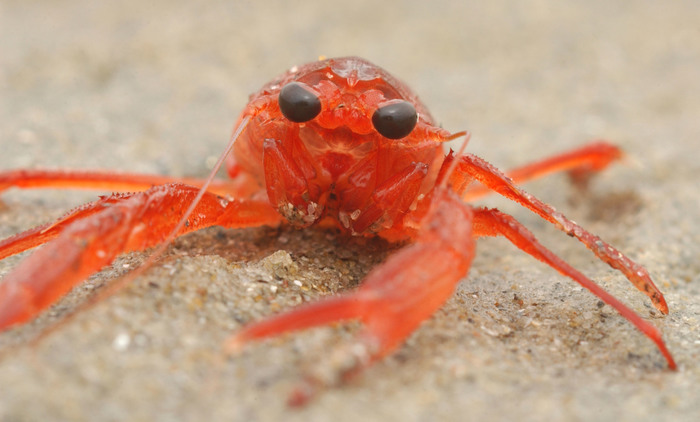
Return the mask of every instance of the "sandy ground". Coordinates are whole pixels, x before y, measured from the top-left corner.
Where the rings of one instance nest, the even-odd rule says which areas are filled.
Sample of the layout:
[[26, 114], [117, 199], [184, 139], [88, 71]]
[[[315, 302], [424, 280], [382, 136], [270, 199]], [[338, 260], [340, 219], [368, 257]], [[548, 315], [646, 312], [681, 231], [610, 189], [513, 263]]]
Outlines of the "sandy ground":
[[[580, 195], [559, 175], [526, 187], [646, 266], [665, 294], [672, 312], [664, 318], [618, 273], [597, 261], [587, 250], [526, 211], [494, 197], [482, 201], [515, 214], [551, 248], [660, 328], [680, 367], [671, 373], [653, 344], [616, 313], [570, 281], [500, 240], [481, 241], [473, 269], [444, 307], [409, 339], [403, 348], [346, 385], [327, 392], [303, 410], [287, 410], [285, 399], [303, 374], [328, 368], [333, 350], [348, 344], [358, 327], [339, 325], [287, 336], [248, 347], [236, 356], [225, 358], [220, 345], [244, 323], [337, 290], [353, 287], [391, 249], [383, 242], [345, 241], [334, 232], [260, 229], [235, 231], [212, 229], [179, 239], [155, 268], [116, 295], [68, 320], [66, 316], [100, 287], [143, 260], [141, 253], [125, 256], [81, 286], [33, 323], [0, 335], [0, 421], [357, 420], [695, 420], [700, 413], [700, 277], [700, 218], [698, 189], [700, 136], [700, 2], [487, 2], [341, 2], [113, 2], [7, 0], [0, 3], [0, 169], [45, 167], [106, 168], [176, 175], [204, 176], [221, 150], [248, 94], [284, 69], [322, 56], [359, 55], [384, 66], [414, 87], [446, 129], [473, 131], [472, 151], [505, 168], [571, 148], [593, 138], [608, 138], [626, 149], [630, 159], [597, 177], [588, 194]], [[9, 191], [0, 202], [0, 236], [6, 236], [58, 216], [71, 207], [95, 197], [95, 193]], [[67, 321], [35, 345], [30, 342], [39, 332], [57, 322]], [[8, 273], [21, 257], [0, 261], [0, 276]]]

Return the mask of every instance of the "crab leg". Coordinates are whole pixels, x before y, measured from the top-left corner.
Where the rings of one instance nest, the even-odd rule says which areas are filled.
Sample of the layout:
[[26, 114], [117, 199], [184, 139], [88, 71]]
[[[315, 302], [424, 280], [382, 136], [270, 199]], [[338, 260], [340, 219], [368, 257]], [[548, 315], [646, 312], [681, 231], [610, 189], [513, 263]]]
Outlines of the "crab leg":
[[[118, 195], [84, 206], [84, 215], [72, 214], [47, 229], [55, 239], [23, 261], [0, 282], [0, 331], [31, 319], [52, 304], [91, 274], [111, 263], [118, 254], [129, 251], [143, 250], [159, 243], [168, 235], [198, 192], [199, 188], [182, 185], [163, 185], [136, 194]], [[230, 227], [245, 227], [279, 224], [280, 216], [264, 201], [244, 200], [226, 201], [210, 193], [206, 193], [179, 234], [214, 225]], [[22, 241], [26, 244], [36, 244], [46, 240], [39, 231], [31, 231]]]
[[[158, 175], [82, 170], [62, 170], [15, 170], [0, 172], [0, 192], [13, 187], [24, 189], [50, 188], [55, 189], [80, 189], [99, 190], [115, 192], [126, 192], [143, 191], [155, 186], [176, 183], [199, 187], [204, 183], [204, 179], [188, 178], [178, 178]], [[247, 196], [248, 180], [243, 180], [238, 177], [231, 180], [213, 180], [208, 189], [209, 192], [222, 195], [230, 195], [236, 197]]]
[[[559, 154], [549, 158], [504, 172], [510, 178], [513, 183], [518, 185], [557, 172], [568, 171], [571, 178], [576, 182], [585, 182], [592, 173], [601, 171], [614, 161], [623, 157], [622, 151], [617, 147], [604, 141], [596, 141], [574, 150]], [[483, 185], [476, 185], [467, 187], [462, 197], [465, 201], [471, 201], [493, 192]]]
[[645, 335], [654, 342], [667, 361], [670, 369], [676, 369], [676, 365], [662, 338], [660, 331], [603, 289], [539, 243], [531, 232], [511, 216], [494, 209], [479, 208], [474, 211], [474, 236], [503, 236], [520, 249], [574, 280], [613, 308], [634, 325]]
[[102, 198], [95, 202], [84, 205], [68, 213], [54, 222], [44, 224], [14, 235], [0, 241], [0, 260], [48, 242], [60, 234], [65, 228], [69, 224], [77, 219], [84, 218], [97, 212], [104, 208], [109, 199], [115, 198], [116, 195], [106, 198]]
[[[631, 260], [599, 237], [590, 233], [555, 209], [519, 188], [505, 175], [486, 161], [472, 154], [466, 154], [459, 157], [459, 162], [455, 171], [449, 178], [453, 186], [465, 186], [472, 179], [476, 179], [485, 186], [503, 196], [521, 204], [554, 225], [560, 230], [577, 239], [585, 245], [599, 258], [612, 267], [622, 272], [636, 287], [650, 298], [654, 306], [662, 313], [668, 314], [668, 307], [662, 294], [654, 284], [645, 268]], [[451, 162], [454, 158], [450, 154], [445, 162]]]
[[367, 355], [365, 360], [357, 365], [367, 365], [393, 351], [417, 328], [420, 323], [432, 315], [452, 294], [456, 285], [467, 274], [474, 252], [474, 242], [471, 229], [472, 209], [450, 192], [441, 192], [415, 241], [387, 259], [387, 261], [371, 271], [356, 291], [321, 300], [246, 326], [229, 341], [229, 349], [237, 349], [249, 341], [278, 335], [282, 333], [345, 320], [360, 320], [364, 325], [364, 330], [360, 338]]

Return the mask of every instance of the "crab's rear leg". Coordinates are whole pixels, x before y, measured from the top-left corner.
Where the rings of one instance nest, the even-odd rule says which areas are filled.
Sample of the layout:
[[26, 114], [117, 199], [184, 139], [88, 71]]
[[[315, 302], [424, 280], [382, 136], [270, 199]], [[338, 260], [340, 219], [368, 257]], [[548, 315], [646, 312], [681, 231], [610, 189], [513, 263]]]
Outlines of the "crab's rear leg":
[[474, 242], [471, 229], [472, 219], [472, 209], [450, 192], [440, 192], [415, 242], [403, 248], [369, 273], [358, 290], [318, 301], [245, 327], [229, 341], [229, 348], [237, 349], [249, 341], [278, 335], [285, 332], [347, 320], [359, 320], [365, 326], [359, 338], [362, 350], [357, 359], [341, 371], [341, 375], [352, 373], [395, 350], [420, 324], [437, 310], [452, 294], [457, 283], [467, 274], [474, 252]]
[[[156, 187], [140, 193], [118, 197], [101, 207], [85, 207], [90, 210], [83, 218], [77, 218], [65, 225], [57, 224], [57, 237], [23, 261], [0, 282], [0, 331], [14, 325], [28, 321], [57, 300], [78, 283], [112, 261], [120, 253], [145, 249], [161, 242], [168, 236], [198, 192], [199, 188], [183, 185], [167, 185]], [[244, 227], [279, 224], [280, 217], [266, 201], [236, 200], [230, 202], [206, 192], [179, 234], [214, 225], [230, 227]]]
[[[567, 218], [553, 207], [541, 201], [518, 187], [505, 175], [486, 161], [472, 154], [466, 154], [459, 157], [459, 161], [455, 171], [450, 177], [451, 186], [466, 187], [471, 180], [475, 179], [493, 191], [522, 205], [539, 215], [569, 235], [576, 238], [585, 245], [600, 259], [621, 272], [641, 291], [649, 297], [656, 308], [664, 314], [668, 314], [668, 307], [662, 294], [652, 281], [646, 269], [629, 258], [597, 236], [591, 233]], [[445, 162], [449, 163], [454, 159], [450, 153]]]
[[[82, 189], [99, 190], [113, 192], [130, 192], [143, 191], [155, 186], [170, 184], [185, 184], [190, 186], [201, 187], [206, 180], [194, 178], [179, 178], [159, 175], [90, 170], [68, 170], [64, 169], [48, 170], [20, 169], [0, 172], [0, 192], [13, 187], [21, 189]], [[251, 192], [250, 187], [253, 186], [245, 175], [240, 174], [231, 180], [214, 179], [206, 190], [216, 194], [237, 197], [247, 197]]]
[[603, 289], [539, 243], [531, 232], [510, 216], [495, 209], [476, 209], [474, 213], [474, 235], [479, 236], [504, 236], [517, 247], [539, 260], [547, 264], [561, 273], [571, 278], [612, 307], [635, 326], [655, 343], [667, 361], [670, 369], [676, 369], [676, 364], [666, 346], [658, 329], [643, 319], [633, 311]]
[[[573, 150], [569, 151], [526, 165], [504, 172], [514, 184], [520, 184], [546, 176], [554, 173], [567, 171], [575, 184], [585, 185], [591, 175], [604, 169], [614, 161], [623, 158], [623, 152], [616, 146], [604, 141], [596, 141]], [[464, 189], [463, 199], [470, 201], [494, 192], [485, 186], [479, 184]]]

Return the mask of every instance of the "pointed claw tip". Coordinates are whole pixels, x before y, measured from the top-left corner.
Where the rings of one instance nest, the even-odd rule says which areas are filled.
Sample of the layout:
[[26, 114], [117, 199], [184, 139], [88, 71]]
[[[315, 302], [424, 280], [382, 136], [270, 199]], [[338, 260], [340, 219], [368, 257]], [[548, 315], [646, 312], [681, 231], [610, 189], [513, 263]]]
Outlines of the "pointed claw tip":
[[223, 348], [225, 354], [229, 356], [236, 355], [240, 353], [245, 343], [245, 339], [242, 338], [240, 334], [239, 335], [235, 335], [225, 342]]
[[303, 392], [298, 390], [294, 390], [290, 395], [287, 400], [287, 406], [291, 408], [297, 408], [304, 407], [308, 403], [310, 398]]
[[669, 309], [664, 297], [661, 295], [659, 295], [658, 300], [654, 302], [654, 304], [657, 310], [661, 312], [662, 314], [667, 315], [669, 314]]
[[629, 154], [620, 151], [618, 159], [625, 165], [638, 170], [644, 169], [644, 164], [640, 160]]
[[319, 381], [312, 378], [306, 378], [289, 394], [287, 401], [287, 406], [291, 408], [300, 408], [306, 406], [314, 397], [318, 393], [319, 385]]
[[675, 360], [663, 341], [659, 335], [659, 337], [656, 342], [659, 349], [662, 354], [666, 360], [668, 365], [668, 369], [672, 371], [676, 371], [678, 369]]
[[662, 351], [667, 361], [668, 367], [669, 370], [674, 371], [674, 372], [678, 370], [677, 364], [671, 355], [667, 350], [663, 350], [665, 351]]

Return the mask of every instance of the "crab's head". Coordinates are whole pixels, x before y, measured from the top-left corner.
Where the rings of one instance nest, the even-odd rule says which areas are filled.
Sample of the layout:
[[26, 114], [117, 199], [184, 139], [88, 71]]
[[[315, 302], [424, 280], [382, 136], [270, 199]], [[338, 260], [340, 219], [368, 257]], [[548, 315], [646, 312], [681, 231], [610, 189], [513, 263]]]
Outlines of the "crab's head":
[[409, 88], [380, 67], [360, 58], [347, 57], [319, 61], [291, 69], [263, 87], [258, 93], [252, 95], [244, 116], [249, 115], [251, 121], [235, 147], [235, 161], [253, 175], [266, 187], [270, 201], [292, 222], [299, 225], [312, 224], [331, 209], [343, 226], [350, 228], [351, 217], [358, 219], [374, 200], [372, 195], [403, 174], [414, 174], [415, 180], [403, 195], [413, 198], [402, 198], [401, 203], [409, 204], [430, 187], [444, 155], [439, 144], [450, 136], [448, 132], [435, 126], [427, 109]]

